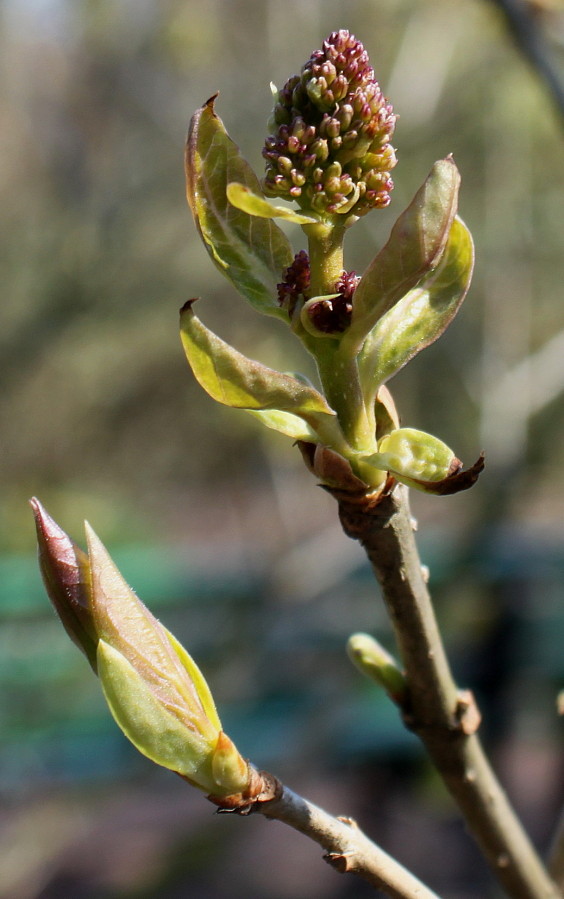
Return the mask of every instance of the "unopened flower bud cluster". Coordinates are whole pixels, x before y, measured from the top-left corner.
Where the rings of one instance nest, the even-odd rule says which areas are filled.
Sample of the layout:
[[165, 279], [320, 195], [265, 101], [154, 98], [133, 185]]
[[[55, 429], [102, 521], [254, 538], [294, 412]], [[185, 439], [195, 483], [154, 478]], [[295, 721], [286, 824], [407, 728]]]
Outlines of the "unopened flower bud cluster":
[[263, 185], [266, 194], [296, 200], [301, 207], [323, 214], [348, 213], [358, 216], [372, 208], [388, 206], [393, 183], [389, 172], [397, 162], [390, 141], [395, 125], [395, 115], [381, 92], [363, 45], [344, 29], [330, 35], [321, 49], [314, 52], [300, 74], [292, 76], [279, 92], [271, 123], [272, 133], [267, 137], [263, 153], [266, 160], [266, 173]]

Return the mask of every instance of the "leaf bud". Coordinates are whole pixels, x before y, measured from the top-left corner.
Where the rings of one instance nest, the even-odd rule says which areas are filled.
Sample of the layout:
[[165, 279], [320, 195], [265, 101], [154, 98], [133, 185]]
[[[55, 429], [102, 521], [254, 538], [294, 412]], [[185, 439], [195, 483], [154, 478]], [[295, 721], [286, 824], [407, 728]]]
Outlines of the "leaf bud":
[[447, 445], [433, 435], [412, 428], [399, 428], [391, 431], [378, 442], [378, 452], [363, 458], [362, 463], [387, 472], [401, 482], [425, 492], [444, 495], [451, 494], [470, 488], [475, 483], [484, 467], [484, 457], [482, 453], [474, 464], [465, 471], [461, 462]]
[[67, 633], [71, 639], [86, 656], [96, 672], [96, 651], [98, 640], [90, 608], [90, 573], [88, 557], [55, 522], [35, 497], [30, 500], [34, 515], [37, 533], [40, 569], [47, 593]]
[[363, 674], [383, 687], [393, 700], [400, 704], [405, 700], [407, 691], [405, 677], [396, 660], [372, 636], [362, 633], [355, 633], [349, 639], [347, 645], [347, 652], [352, 662]]
[[48, 593], [70, 637], [87, 655], [100, 679], [106, 700], [117, 724], [139, 751], [155, 762], [179, 774], [195, 786], [217, 797], [246, 792], [251, 780], [251, 769], [222, 728], [209, 687], [196, 664], [181, 645], [141, 602], [125, 581], [97, 536], [86, 524], [88, 555], [79, 549], [47, 514], [35, 498], [32, 502], [37, 525], [42, 573]]
[[401, 428], [391, 432], [380, 441], [378, 447], [378, 454], [385, 465], [386, 469], [400, 476], [429, 481], [439, 481], [459, 470], [461, 464], [449, 447], [437, 438], [430, 434], [410, 428]]

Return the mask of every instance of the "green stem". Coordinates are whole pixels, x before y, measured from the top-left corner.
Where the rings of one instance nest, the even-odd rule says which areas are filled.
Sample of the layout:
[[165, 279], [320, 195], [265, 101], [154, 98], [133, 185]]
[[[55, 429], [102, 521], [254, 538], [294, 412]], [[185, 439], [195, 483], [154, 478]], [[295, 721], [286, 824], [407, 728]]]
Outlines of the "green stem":
[[343, 246], [345, 231], [344, 226], [337, 224], [321, 222], [314, 225], [301, 226], [308, 239], [308, 245], [310, 268], [310, 288], [311, 296], [323, 296], [334, 292], [336, 283], [343, 273]]
[[405, 721], [421, 738], [499, 882], [513, 899], [556, 899], [562, 895], [544, 867], [510, 804], [485, 755], [476, 732], [479, 724], [479, 713], [470, 694], [459, 692], [452, 676], [423, 574], [413, 534], [406, 489], [399, 487], [375, 508], [341, 500], [340, 515], [345, 533], [361, 542], [378, 578], [391, 619], [405, 670], [409, 698], [402, 705]]
[[319, 339], [319, 350], [316, 354], [316, 362], [324, 393], [330, 405], [336, 412], [341, 428], [350, 447], [359, 452], [372, 453], [375, 449], [375, 421], [369, 418], [364, 402], [356, 359], [341, 353], [336, 341], [325, 339]]
[[[375, 423], [372, 415], [368, 415], [364, 402], [356, 358], [341, 352], [338, 339], [329, 337], [308, 338], [307, 345], [315, 357], [322, 386], [327, 400], [337, 414], [344, 435], [351, 448], [360, 452], [371, 452], [375, 450]], [[346, 228], [343, 224], [323, 223], [303, 226], [303, 231], [307, 235], [310, 266], [310, 292], [312, 297], [328, 295], [335, 292], [335, 284], [344, 272], [343, 245]]]

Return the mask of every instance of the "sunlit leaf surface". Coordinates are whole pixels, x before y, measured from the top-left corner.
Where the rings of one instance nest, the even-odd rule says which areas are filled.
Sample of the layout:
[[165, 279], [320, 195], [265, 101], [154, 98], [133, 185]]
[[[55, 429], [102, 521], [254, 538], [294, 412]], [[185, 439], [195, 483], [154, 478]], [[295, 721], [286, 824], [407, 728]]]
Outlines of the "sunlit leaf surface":
[[367, 338], [359, 360], [359, 367], [365, 395], [371, 397], [380, 385], [386, 381], [418, 353], [433, 342], [442, 334], [456, 314], [467, 292], [471, 279], [473, 267], [473, 244], [470, 232], [460, 219], [456, 218], [452, 226], [443, 256], [438, 266], [381, 318]]
[[396, 221], [388, 241], [366, 270], [355, 292], [352, 321], [344, 341], [359, 347], [366, 336], [380, 318], [408, 291], [416, 286], [422, 277], [436, 265], [443, 251], [456, 211], [460, 177], [453, 159], [449, 157], [435, 163], [428, 177], [407, 208]]
[[214, 98], [211, 98], [192, 118], [186, 145], [185, 159], [187, 198], [196, 223], [208, 252], [219, 269], [251, 304], [264, 313], [284, 318], [286, 314], [277, 304], [277, 284], [281, 279], [283, 271], [291, 263], [293, 256], [290, 244], [283, 232], [269, 219], [258, 217], [236, 208], [227, 200], [227, 184], [237, 181], [258, 196], [261, 192], [258, 180], [236, 145], [229, 137], [221, 120], [214, 112]]

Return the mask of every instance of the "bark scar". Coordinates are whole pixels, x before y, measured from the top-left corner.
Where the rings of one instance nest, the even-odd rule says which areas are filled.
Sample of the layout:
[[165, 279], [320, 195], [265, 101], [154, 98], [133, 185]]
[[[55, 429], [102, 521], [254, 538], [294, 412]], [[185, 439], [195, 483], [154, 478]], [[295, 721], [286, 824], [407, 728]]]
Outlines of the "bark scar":
[[328, 852], [322, 858], [335, 869], [338, 873], [347, 873], [355, 869], [355, 866], [353, 860], [356, 853], [352, 851], [347, 852]]
[[455, 713], [456, 727], [464, 734], [469, 736], [477, 732], [481, 722], [482, 717], [471, 690], [463, 690], [458, 692], [458, 699]]

